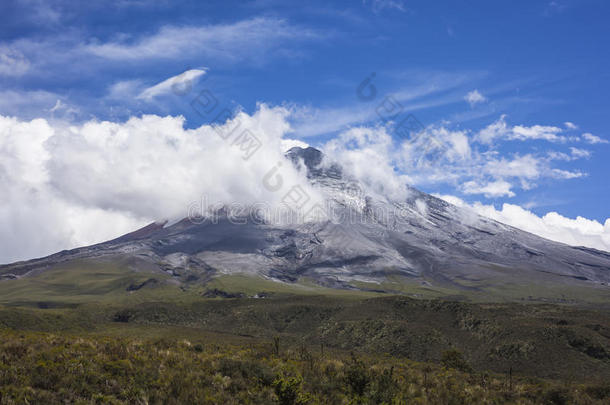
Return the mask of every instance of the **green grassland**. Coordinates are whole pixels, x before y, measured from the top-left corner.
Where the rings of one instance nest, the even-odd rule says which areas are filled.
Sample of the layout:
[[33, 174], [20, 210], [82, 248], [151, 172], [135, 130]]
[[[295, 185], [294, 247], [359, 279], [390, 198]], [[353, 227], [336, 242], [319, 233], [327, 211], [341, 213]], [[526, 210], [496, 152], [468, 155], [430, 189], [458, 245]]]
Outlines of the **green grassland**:
[[525, 282], [517, 282], [509, 283], [500, 280], [496, 283], [488, 282], [484, 285], [477, 283], [459, 282], [460, 287], [452, 286], [425, 285], [420, 282], [411, 280], [407, 278], [391, 277], [388, 281], [381, 284], [357, 282], [352, 284], [360, 289], [367, 290], [380, 290], [389, 291], [415, 298], [434, 299], [440, 299], [469, 302], [492, 303], [502, 302], [533, 303], [553, 303], [574, 305], [584, 307], [594, 307], [610, 309], [610, 289], [606, 287], [588, 287], [580, 285], [567, 285], [547, 283], [529, 284]]
[[[391, 277], [386, 283], [353, 283], [354, 290], [324, 288], [305, 278], [293, 284], [244, 275], [220, 276], [204, 282], [175, 283], [165, 272], [139, 269], [128, 261], [89, 260], [60, 265], [30, 277], [0, 281], [0, 333], [4, 342], [0, 349], [0, 403], [92, 403], [187, 403], [409, 403], [603, 403], [610, 397], [604, 382], [610, 381], [610, 313], [603, 290], [579, 291], [569, 286], [531, 287], [515, 284], [498, 287], [496, 302], [492, 288], [473, 284], [466, 290]], [[457, 366], [443, 357], [448, 353], [460, 353]], [[366, 381], [363, 389], [353, 387], [352, 377]], [[382, 386], [392, 394], [388, 398], [380, 394]], [[509, 369], [515, 380], [507, 384]], [[53, 376], [48, 384], [42, 375]]]
[[497, 279], [473, 280], [458, 276], [450, 283], [427, 282], [417, 278], [389, 275], [384, 282], [378, 283], [355, 281], [351, 282], [351, 289], [336, 289], [324, 287], [305, 277], [300, 278], [296, 283], [279, 282], [254, 275], [237, 274], [229, 275], [218, 275], [210, 279], [179, 283], [172, 280], [168, 274], [159, 270], [143, 269], [126, 258], [114, 257], [110, 259], [75, 260], [41, 271], [35, 275], [13, 280], [0, 280], [0, 305], [60, 307], [65, 306], [72, 307], [87, 303], [131, 303], [151, 300], [168, 301], [187, 301], [200, 298], [207, 291], [216, 289], [233, 295], [252, 296], [262, 293], [269, 295], [299, 295], [304, 296], [321, 295], [359, 299], [385, 295], [401, 295], [424, 299], [440, 299], [470, 302], [504, 302], [559, 303], [582, 306], [603, 307], [610, 309], [610, 289], [606, 286], [587, 285], [579, 282], [565, 283], [551, 282], [548, 275], [534, 274], [535, 279], [522, 277], [517, 274], [511, 279]]
[[[11, 305], [33, 305], [41, 303], [51, 306], [72, 306], [89, 302], [130, 301], [132, 295], [127, 290], [130, 285], [137, 285], [153, 278], [159, 280], [161, 288], [155, 289], [154, 294], [163, 294], [168, 290], [173, 290], [178, 288], [164, 282], [170, 277], [162, 273], [139, 272], [130, 269], [126, 264], [114, 262], [96, 261], [76, 261], [43, 271], [36, 275], [14, 280], [7, 280], [0, 282], [0, 304]], [[144, 289], [138, 298], [149, 295], [150, 289]]]
[[189, 293], [180, 300], [167, 301], [167, 295], [160, 295], [158, 300], [135, 298], [140, 291], [135, 291], [127, 301], [85, 303], [72, 307], [47, 308], [6, 306], [0, 307], [0, 328], [15, 330], [74, 333], [91, 336], [147, 336], [151, 338], [205, 338], [213, 341], [257, 344], [269, 341], [279, 335], [287, 345], [325, 346], [338, 350], [351, 350], [372, 355], [384, 353], [419, 361], [439, 362], [443, 352], [452, 349], [460, 350], [475, 370], [501, 372], [513, 368], [516, 374], [547, 378], [577, 380], [610, 379], [610, 315], [605, 311], [579, 309], [556, 305], [486, 304], [416, 299], [398, 296], [383, 296], [371, 298], [337, 297], [318, 295], [280, 295], [267, 298], [202, 298]]

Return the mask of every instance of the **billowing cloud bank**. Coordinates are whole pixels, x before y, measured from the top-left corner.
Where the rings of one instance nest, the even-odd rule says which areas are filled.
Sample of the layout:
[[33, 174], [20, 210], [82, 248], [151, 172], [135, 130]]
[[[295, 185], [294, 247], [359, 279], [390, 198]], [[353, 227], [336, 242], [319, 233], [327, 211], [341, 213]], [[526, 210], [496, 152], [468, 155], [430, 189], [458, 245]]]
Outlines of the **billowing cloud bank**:
[[[278, 205], [288, 186], [307, 183], [284, 157], [282, 151], [283, 136], [289, 130], [284, 109], [262, 106], [252, 115], [241, 112], [221, 126], [205, 125], [196, 129], [184, 129], [183, 117], [163, 117], [147, 115], [121, 123], [90, 121], [78, 126], [71, 126], [60, 122], [52, 123], [42, 119], [26, 121], [0, 116], [0, 236], [0, 263], [50, 254], [59, 250], [108, 240], [156, 220], [184, 218], [195, 203], [201, 206], [235, 202], [250, 204], [263, 201], [270, 206]], [[277, 175], [272, 180], [271, 187], [263, 183], [265, 176], [277, 165], [284, 189], [276, 189]], [[316, 198], [315, 190], [306, 190], [312, 199]]]
[[[261, 105], [252, 116], [241, 111], [221, 125], [205, 125], [195, 129], [185, 129], [183, 117], [147, 115], [119, 123], [93, 120], [76, 126], [65, 122], [40, 119], [27, 121], [0, 115], [0, 263], [42, 256], [61, 250], [108, 240], [152, 222], [165, 219], [174, 220], [187, 216], [193, 205], [238, 204], [265, 203], [267, 207], [279, 206], [291, 185], [303, 186], [312, 203], [321, 200], [321, 196], [309, 186], [303, 174], [296, 171], [282, 154], [288, 147], [306, 144], [285, 137], [290, 130], [287, 110]], [[426, 173], [426, 181], [456, 176], [456, 180], [475, 172], [486, 171], [494, 182], [485, 183], [475, 176], [464, 192], [475, 192], [477, 188], [490, 195], [510, 193], [510, 184], [506, 182], [516, 176], [523, 182], [532, 181], [552, 169], [542, 165], [528, 155], [505, 161], [495, 157], [483, 159], [471, 147], [466, 133], [438, 128], [426, 129], [446, 145], [440, 157], [432, 162], [420, 162], [417, 144], [396, 144], [384, 126], [352, 128], [322, 146], [329, 158], [340, 163], [372, 192], [398, 201], [407, 195], [406, 183], [416, 184]], [[515, 205], [505, 204], [501, 212], [490, 206], [477, 205], [473, 207], [477, 212], [548, 238], [572, 244], [610, 250], [610, 220], [605, 225], [582, 218], [570, 220], [552, 212], [541, 218]]]
[[479, 202], [470, 205], [457, 197], [448, 195], [437, 196], [452, 204], [471, 209], [479, 214], [543, 237], [552, 240], [576, 246], [585, 246], [607, 251], [610, 251], [610, 218], [606, 219], [605, 224], [579, 216], [575, 219], [565, 217], [555, 212], [551, 212], [540, 217], [532, 212], [517, 205], [504, 203], [501, 210], [496, 209], [493, 205], [486, 205]]

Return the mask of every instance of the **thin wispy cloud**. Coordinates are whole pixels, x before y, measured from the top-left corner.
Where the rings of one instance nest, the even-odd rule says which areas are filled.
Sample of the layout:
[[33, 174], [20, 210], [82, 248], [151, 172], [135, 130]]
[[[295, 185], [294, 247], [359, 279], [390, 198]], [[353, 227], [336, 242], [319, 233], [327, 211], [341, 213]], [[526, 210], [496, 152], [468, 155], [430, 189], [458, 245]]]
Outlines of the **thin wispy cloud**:
[[266, 56], [277, 51], [277, 47], [286, 40], [300, 41], [324, 38], [323, 34], [312, 29], [293, 25], [282, 19], [276, 18], [259, 17], [228, 24], [222, 24], [198, 26], [164, 26], [155, 33], [151, 35], [130, 40], [118, 40], [97, 44], [90, 44], [83, 47], [86, 52], [105, 59], [123, 61], [166, 59], [178, 58], [182, 59], [195, 56], [236, 62], [246, 60], [263, 61]]
[[22, 53], [15, 49], [4, 46], [0, 46], [0, 76], [22, 76], [30, 69], [30, 62]]
[[69, 106], [69, 111], [65, 109], [55, 113], [55, 117], [68, 112], [72, 115], [64, 118], [73, 118], [73, 114], [79, 108], [71, 102], [66, 100], [64, 96], [56, 93], [42, 90], [28, 90], [24, 91], [6, 90], [0, 90], [0, 110], [2, 114], [22, 117], [30, 119], [51, 116], [51, 111], [60, 99], [64, 106]]
[[[210, 63], [217, 67], [259, 68], [281, 58], [294, 60], [304, 57], [303, 44], [322, 40], [331, 35], [329, 30], [316, 29], [276, 17], [253, 17], [225, 23], [194, 25], [162, 25], [151, 31], [135, 32], [114, 32], [102, 40], [74, 27], [51, 35], [33, 38], [27, 37], [0, 41], [0, 81], [4, 78], [2, 92], [16, 96], [0, 101], [0, 113], [14, 114], [18, 112], [27, 117], [34, 117], [36, 113], [44, 116], [59, 98], [63, 100], [70, 97], [72, 103], [77, 102], [82, 113], [79, 119], [87, 119], [94, 115], [114, 118], [119, 109], [124, 110], [118, 116], [127, 118], [129, 111], [141, 111], [141, 103], [153, 100], [167, 90], [166, 84], [146, 90], [161, 77], [167, 77], [185, 66], [199, 66]], [[34, 90], [22, 85], [33, 81], [44, 86], [45, 90]], [[150, 105], [156, 113], [169, 112], [158, 103]], [[76, 81], [88, 82], [80, 85], [77, 92], [67, 90]], [[43, 93], [50, 93], [49, 101], [43, 104], [39, 102]], [[106, 94], [100, 100], [100, 86]], [[26, 102], [32, 93], [31, 103]]]
[[546, 16], [550, 16], [554, 14], [558, 14], [562, 13], [567, 10], [568, 6], [567, 2], [564, 0], [553, 0], [549, 2], [548, 2], [544, 13]]
[[391, 11], [406, 12], [407, 8], [404, 0], [363, 0], [363, 4], [371, 7], [371, 8], [374, 13], [378, 13], [386, 10]]
[[[403, 113], [412, 113], [427, 109], [432, 109], [461, 102], [460, 87], [469, 81], [469, 74], [450, 74], [441, 72], [425, 73], [427, 74], [409, 72], [408, 76], [413, 83], [408, 85], [402, 84], [389, 92], [376, 94], [375, 100], [366, 103], [358, 99], [357, 94], [359, 83], [354, 83], [352, 87], [347, 90], [351, 96], [341, 107], [321, 107], [297, 105], [293, 104], [293, 125], [295, 132], [304, 137], [310, 137], [334, 133], [347, 129], [352, 126], [368, 123], [378, 120], [384, 103], [392, 104]], [[399, 83], [405, 81], [401, 74], [397, 74], [395, 78]]]

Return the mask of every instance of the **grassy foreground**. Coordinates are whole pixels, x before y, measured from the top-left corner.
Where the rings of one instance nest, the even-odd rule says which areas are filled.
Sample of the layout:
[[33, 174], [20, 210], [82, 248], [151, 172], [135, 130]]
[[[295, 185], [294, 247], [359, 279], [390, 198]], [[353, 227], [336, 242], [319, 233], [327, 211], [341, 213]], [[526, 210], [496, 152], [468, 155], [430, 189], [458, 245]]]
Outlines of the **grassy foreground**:
[[170, 404], [187, 403], [220, 404], [256, 403], [265, 404], [370, 404], [476, 404], [480, 403], [557, 404], [603, 404], [610, 400], [610, 385], [564, 383], [473, 371], [457, 351], [447, 351], [439, 364], [422, 363], [389, 356], [353, 355], [320, 347], [285, 347], [280, 339], [255, 345], [224, 344], [217, 342], [168, 339], [124, 338], [2, 330], [0, 334], [0, 404], [23, 403], [93, 403]]
[[368, 291], [327, 289], [303, 280], [298, 284], [278, 283], [254, 277], [226, 276], [177, 284], [161, 273], [131, 270], [130, 263], [70, 263], [33, 276], [0, 282], [0, 404], [109, 403], [159, 404], [163, 403], [396, 404], [410, 403], [431, 404], [512, 403], [583, 404], [610, 403], [610, 315], [607, 296], [591, 296], [586, 301], [559, 291], [541, 298], [536, 291], [519, 291], [515, 297], [532, 296], [532, 300], [512, 299], [507, 302], [492, 302], [426, 286], [408, 286], [391, 296], [367, 287]]

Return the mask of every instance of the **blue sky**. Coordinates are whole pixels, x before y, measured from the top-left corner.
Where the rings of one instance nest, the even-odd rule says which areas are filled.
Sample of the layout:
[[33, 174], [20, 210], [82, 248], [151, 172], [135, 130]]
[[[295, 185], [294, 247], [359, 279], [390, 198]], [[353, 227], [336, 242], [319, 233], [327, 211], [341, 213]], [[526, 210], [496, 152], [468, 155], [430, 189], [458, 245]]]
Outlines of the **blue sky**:
[[[288, 108], [293, 131], [289, 136], [320, 147], [348, 128], [381, 125], [375, 109], [389, 96], [438, 137], [466, 137], [469, 151], [459, 162], [447, 162], [433, 169], [434, 180], [424, 172], [410, 174], [415, 185], [427, 192], [456, 196], [469, 203], [479, 202], [500, 207], [503, 202], [518, 205], [540, 216], [553, 211], [570, 218], [581, 216], [603, 223], [608, 217], [610, 153], [607, 95], [610, 91], [609, 53], [610, 45], [610, 4], [604, 0], [454, 1], [371, 0], [294, 2], [269, 0], [208, 2], [128, 0], [80, 3], [64, 1], [3, 0], [0, 15], [0, 115], [77, 124], [92, 120], [122, 121], [144, 114], [184, 116], [189, 129], [211, 121], [195, 112], [189, 103], [203, 89], [210, 90], [223, 106], [253, 114], [259, 102]], [[151, 95], [145, 91], [188, 70], [194, 73], [189, 92], [180, 95], [161, 86]], [[372, 74], [377, 96], [369, 101], [357, 97], [358, 85]], [[389, 123], [388, 131], [392, 134], [397, 123]]]

